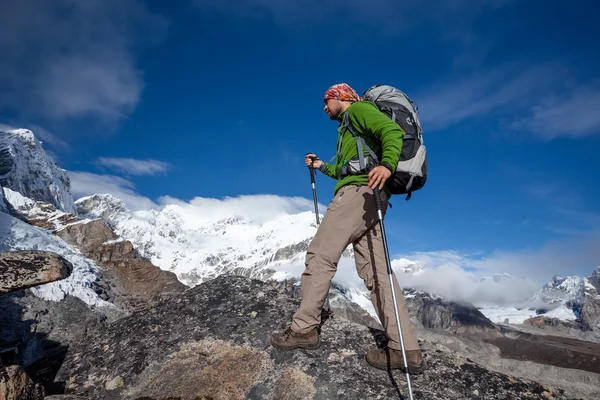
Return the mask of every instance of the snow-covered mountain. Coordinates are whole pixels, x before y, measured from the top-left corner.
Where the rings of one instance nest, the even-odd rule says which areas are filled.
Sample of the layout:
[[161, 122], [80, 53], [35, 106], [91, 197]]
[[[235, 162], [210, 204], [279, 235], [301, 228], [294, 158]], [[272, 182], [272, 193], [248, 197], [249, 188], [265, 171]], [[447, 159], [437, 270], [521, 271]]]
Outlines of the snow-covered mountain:
[[303, 212], [295, 214], [275, 215], [269, 218], [253, 218], [246, 215], [224, 214], [189, 207], [172, 203], [159, 210], [130, 212], [123, 202], [109, 195], [95, 195], [80, 199], [75, 204], [80, 215], [90, 218], [103, 218], [117, 234], [131, 241], [141, 254], [163, 269], [174, 272], [184, 284], [193, 285], [220, 275], [234, 273], [260, 279], [291, 277], [303, 269], [305, 252], [310, 240], [316, 231], [313, 213]]
[[[54, 252], [62, 256], [72, 263], [74, 268], [71, 276], [64, 280], [36, 287], [31, 289], [34, 294], [44, 299], [58, 301], [69, 295], [75, 296], [92, 306], [112, 306], [97, 295], [98, 267], [96, 263], [82, 255], [79, 251], [51, 232], [77, 219], [72, 213], [76, 213], [70, 189], [70, 182], [65, 170], [58, 167], [53, 160], [44, 150], [41, 144], [29, 130], [19, 129], [7, 131], [0, 131], [0, 251], [31, 250], [44, 250]], [[43, 226], [33, 226], [15, 217], [26, 214], [28, 220], [37, 220], [44, 221]]]
[[58, 301], [69, 295], [80, 298], [89, 305], [96, 306], [113, 306], [99, 298], [95, 290], [98, 277], [98, 266], [91, 260], [85, 257], [77, 250], [70, 246], [57, 236], [44, 229], [32, 226], [4, 212], [0, 212], [0, 251], [31, 250], [42, 250], [54, 252], [62, 256], [73, 264], [73, 272], [67, 279], [43, 285], [30, 289], [34, 294], [43, 299]]
[[588, 279], [577, 276], [573, 276], [563, 277], [555, 275], [549, 282], [545, 284], [538, 296], [546, 303], [551, 304], [577, 304], [582, 305], [585, 299], [585, 291], [586, 283], [589, 285]]
[[41, 142], [37, 140], [31, 130], [17, 129], [8, 131], [0, 131], [0, 186], [9, 188], [32, 200], [43, 201], [51, 204], [63, 211], [74, 213], [73, 199], [70, 190], [70, 181], [65, 170], [58, 167], [54, 161], [43, 149]]

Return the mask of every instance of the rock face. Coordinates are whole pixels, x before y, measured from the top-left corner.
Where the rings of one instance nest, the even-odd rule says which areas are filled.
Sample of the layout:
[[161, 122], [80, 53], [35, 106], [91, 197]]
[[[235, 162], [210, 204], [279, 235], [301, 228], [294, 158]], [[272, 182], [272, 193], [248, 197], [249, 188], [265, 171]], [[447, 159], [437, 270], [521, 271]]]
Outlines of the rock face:
[[484, 335], [499, 336], [499, 333], [495, 325], [476, 308], [469, 304], [463, 304], [438, 298], [428, 294], [408, 289], [405, 293], [406, 301], [409, 312], [424, 328], [447, 331], [458, 334]]
[[127, 310], [133, 310], [146, 307], [150, 302], [172, 296], [185, 290], [187, 286], [178, 281], [176, 275], [171, 272], [162, 270], [155, 266], [147, 259], [141, 257], [130, 242], [119, 239], [103, 220], [98, 219], [68, 225], [55, 233], [62, 239], [80, 249], [85, 256], [91, 258], [107, 270], [104, 276], [108, 290], [107, 296], [117, 304]]
[[63, 211], [73, 213], [75, 212], [73, 199], [70, 190], [70, 181], [65, 170], [58, 167], [50, 156], [45, 153], [41, 144], [30, 130], [17, 129], [6, 132], [0, 131], [0, 186], [9, 188], [27, 197], [37, 201], [42, 201], [52, 204], [57, 208]]
[[8, 188], [1, 188], [5, 202], [8, 213], [34, 226], [52, 230], [57, 229], [71, 223], [77, 222], [79, 218], [73, 214], [64, 212], [59, 210], [53, 205], [49, 203], [41, 201], [36, 201], [28, 198]]
[[56, 281], [67, 278], [71, 273], [73, 269], [72, 264], [62, 257], [54, 253], [43, 251], [16, 251], [10, 252], [0, 253], [0, 295], [15, 291]]
[[[189, 290], [175, 298], [164, 301], [150, 309], [136, 313], [88, 334], [78, 344], [72, 345], [56, 379], [56, 383], [65, 387], [66, 394], [98, 399], [161, 399], [166, 398], [197, 399], [339, 399], [407, 398], [407, 391], [403, 375], [397, 372], [390, 373], [372, 368], [364, 360], [364, 351], [376, 343], [373, 330], [335, 316], [322, 327], [322, 345], [318, 350], [281, 351], [268, 345], [270, 333], [288, 323], [299, 303], [274, 284], [234, 276], [220, 277]], [[567, 399], [563, 391], [488, 370], [442, 345], [422, 339], [421, 343], [429, 368], [423, 375], [413, 376], [412, 383], [415, 398], [424, 400], [481, 399]]]
[[600, 267], [597, 267], [590, 277], [586, 279], [585, 294], [585, 301], [581, 309], [581, 319], [585, 329], [600, 331]]
[[4, 366], [0, 359], [0, 399], [5, 400], [44, 400], [44, 390], [42, 386], [33, 382], [25, 372], [18, 365]]
[[71, 343], [80, 340], [87, 331], [105, 323], [125, 315], [116, 308], [98, 307], [91, 309], [83, 301], [76, 297], [68, 296], [60, 301], [46, 301], [35, 296], [29, 291], [20, 291], [0, 297], [0, 354], [4, 349], [13, 354], [11, 362], [20, 365], [34, 381], [43, 384], [48, 394], [52, 389], [52, 383], [59, 368]]

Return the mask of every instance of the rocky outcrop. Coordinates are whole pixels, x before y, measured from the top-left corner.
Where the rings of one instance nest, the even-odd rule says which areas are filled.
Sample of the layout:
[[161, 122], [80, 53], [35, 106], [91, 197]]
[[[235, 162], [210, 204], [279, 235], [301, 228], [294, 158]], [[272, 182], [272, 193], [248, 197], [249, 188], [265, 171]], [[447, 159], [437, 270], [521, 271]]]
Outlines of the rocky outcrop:
[[[231, 276], [217, 278], [189, 290], [150, 309], [133, 314], [88, 334], [79, 343], [72, 345], [57, 377], [56, 383], [64, 385], [67, 394], [96, 399], [157, 399], [170, 398], [193, 399], [226, 399], [235, 398], [258, 399], [325, 399], [406, 398], [407, 392], [403, 375], [374, 369], [364, 361], [364, 351], [376, 343], [372, 329], [334, 316], [322, 328], [322, 346], [316, 351], [283, 351], [272, 348], [268, 343], [273, 330], [284, 327], [298, 307], [298, 302], [275, 284]], [[480, 399], [568, 399], [562, 390], [489, 370], [447, 347], [425, 339], [420, 342], [430, 369], [422, 375], [414, 376], [412, 382], [415, 398], [427, 400]]]
[[0, 253], [0, 295], [14, 291], [32, 287], [56, 281], [67, 278], [71, 273], [73, 269], [72, 264], [61, 256], [51, 252], [30, 250], [32, 251], [17, 251]]
[[95, 329], [107, 322], [126, 315], [115, 307], [97, 307], [92, 309], [77, 297], [69, 296], [60, 301], [47, 301], [35, 296], [29, 291], [20, 291], [0, 297], [0, 358], [5, 354], [10, 355], [10, 363], [20, 365], [34, 381], [43, 384], [48, 394], [52, 392], [52, 383], [70, 345], [79, 340], [90, 330]]
[[42, 386], [33, 382], [29, 376], [18, 365], [4, 366], [0, 359], [0, 400], [44, 400], [44, 390]]
[[188, 287], [181, 283], [172, 272], [164, 271], [154, 265], [147, 259], [140, 256], [133, 246], [131, 242], [120, 239], [102, 219], [84, 221], [68, 225], [55, 233], [62, 239], [80, 249], [85, 256], [94, 260], [106, 270], [104, 274], [106, 291], [106, 296], [116, 304], [128, 310], [134, 310], [147, 307], [149, 303], [172, 296], [185, 290]]
[[407, 305], [409, 312], [424, 328], [447, 331], [458, 334], [462, 334], [496, 336], [500, 335], [495, 325], [476, 308], [472, 305], [459, 303], [450, 301], [421, 292], [410, 289], [405, 291], [405, 296]]
[[592, 330], [600, 332], [600, 266], [594, 271], [589, 278], [586, 279], [585, 296], [585, 301], [581, 309], [581, 314], [580, 316], [584, 329]]
[[41, 201], [36, 201], [23, 196], [23, 195], [8, 188], [1, 188], [0, 191], [3, 195], [8, 213], [32, 225], [50, 230], [54, 230], [75, 222], [80, 221], [76, 215], [59, 210], [53, 205], [49, 203]]
[[573, 334], [582, 330], [581, 324], [576, 321], [564, 321], [557, 318], [551, 318], [543, 316], [535, 316], [537, 317], [530, 318], [524, 321], [523, 324], [529, 326], [539, 329], [548, 330], [555, 333]]

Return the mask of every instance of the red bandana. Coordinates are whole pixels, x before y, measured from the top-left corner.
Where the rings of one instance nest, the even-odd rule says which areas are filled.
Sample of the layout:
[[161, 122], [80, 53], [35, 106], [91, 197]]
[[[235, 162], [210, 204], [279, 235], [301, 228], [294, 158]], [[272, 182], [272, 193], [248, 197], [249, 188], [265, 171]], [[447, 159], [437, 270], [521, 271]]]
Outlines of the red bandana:
[[332, 86], [325, 92], [324, 100], [326, 103], [328, 99], [336, 99], [342, 101], [352, 101], [350, 102], [360, 101], [360, 97], [358, 95], [355, 90], [348, 85], [344, 83], [340, 83]]

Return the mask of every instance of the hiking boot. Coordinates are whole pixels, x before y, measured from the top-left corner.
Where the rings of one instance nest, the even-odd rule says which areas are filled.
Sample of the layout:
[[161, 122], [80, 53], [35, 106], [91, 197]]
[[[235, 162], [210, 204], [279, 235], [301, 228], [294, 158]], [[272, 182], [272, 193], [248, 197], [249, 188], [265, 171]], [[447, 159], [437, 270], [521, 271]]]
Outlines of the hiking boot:
[[[375, 348], [369, 350], [365, 356], [367, 363], [374, 367], [384, 370], [400, 369], [405, 372], [403, 356], [401, 350], [397, 350], [387, 347], [383, 349]], [[423, 358], [420, 350], [413, 350], [411, 351], [406, 351], [407, 360], [410, 374], [421, 374], [426, 368], [426, 364]]]
[[320, 347], [320, 339], [316, 328], [309, 332], [304, 334], [297, 333], [289, 328], [282, 332], [277, 332], [272, 335], [270, 341], [272, 346], [279, 349], [293, 349], [297, 348], [312, 349], [316, 349]]

